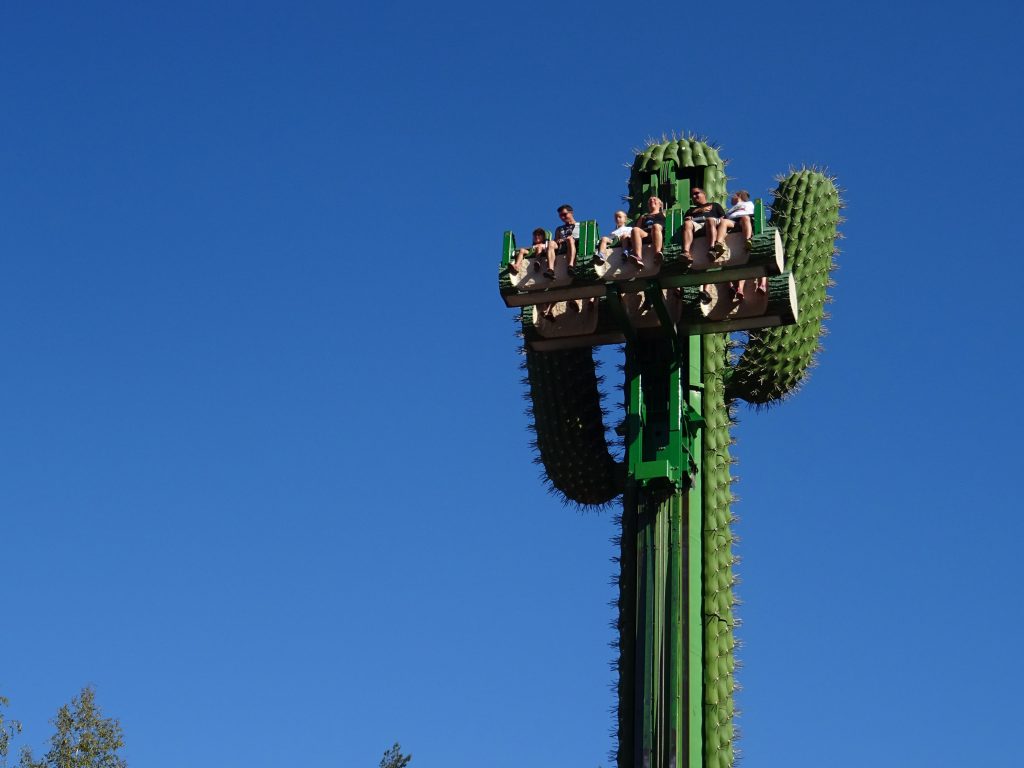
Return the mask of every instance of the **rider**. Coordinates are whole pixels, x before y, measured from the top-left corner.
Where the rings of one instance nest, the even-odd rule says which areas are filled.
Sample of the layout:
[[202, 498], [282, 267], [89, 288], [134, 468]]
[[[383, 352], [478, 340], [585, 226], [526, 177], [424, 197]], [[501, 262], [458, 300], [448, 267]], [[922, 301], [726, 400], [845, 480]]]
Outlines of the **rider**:
[[645, 239], [649, 239], [653, 248], [655, 261], [659, 261], [662, 256], [663, 241], [666, 218], [663, 211], [664, 205], [661, 199], [652, 195], [648, 200], [648, 213], [643, 214], [635, 223], [631, 231], [632, 248], [624, 255], [633, 260], [638, 268], [643, 269], [645, 265], [642, 258], [642, 251]]
[[708, 203], [704, 190], [695, 186], [691, 192], [692, 206], [685, 212], [683, 224], [683, 256], [686, 261], [692, 264], [693, 260], [690, 250], [695, 235], [705, 229], [709, 240], [709, 249], [713, 247], [716, 241], [717, 227], [721, 219], [725, 216], [725, 212], [721, 205], [716, 202]]
[[558, 207], [557, 212], [563, 223], [556, 228], [553, 240], [548, 242], [548, 269], [544, 272], [544, 276], [549, 279], [554, 279], [555, 275], [554, 267], [556, 254], [566, 253], [568, 257], [568, 273], [570, 277], [574, 277], [577, 248], [576, 240], [579, 236], [579, 223], [575, 220], [573, 208], [570, 204], [564, 204]]

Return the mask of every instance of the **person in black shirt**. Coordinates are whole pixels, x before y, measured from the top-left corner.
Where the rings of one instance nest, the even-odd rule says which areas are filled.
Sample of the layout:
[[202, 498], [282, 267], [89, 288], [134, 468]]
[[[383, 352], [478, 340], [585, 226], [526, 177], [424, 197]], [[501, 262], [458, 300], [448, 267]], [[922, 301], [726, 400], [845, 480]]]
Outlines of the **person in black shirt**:
[[693, 260], [690, 250], [695, 235], [702, 231], [706, 232], [708, 240], [709, 254], [717, 239], [717, 229], [721, 219], [725, 216], [725, 212], [721, 205], [716, 202], [708, 203], [704, 190], [695, 186], [691, 192], [692, 206], [685, 212], [683, 224], [683, 256], [686, 261], [692, 264]]
[[645, 265], [642, 258], [644, 240], [649, 239], [653, 249], [655, 262], [661, 261], [666, 218], [663, 211], [664, 206], [660, 198], [653, 196], [648, 199], [648, 213], [642, 215], [634, 224], [631, 232], [632, 248], [625, 254], [627, 258], [633, 260], [638, 268], [643, 269]]
[[573, 207], [567, 203], [558, 207], [557, 212], [563, 223], [555, 231], [553, 239], [549, 241], [548, 252], [548, 269], [544, 272], [544, 276], [549, 279], [554, 279], [555, 275], [554, 267], [556, 254], [566, 253], [568, 258], [568, 273], [570, 277], [575, 277], [575, 266], [577, 251], [577, 244], [576, 240], [579, 236], [579, 224], [575, 221]]

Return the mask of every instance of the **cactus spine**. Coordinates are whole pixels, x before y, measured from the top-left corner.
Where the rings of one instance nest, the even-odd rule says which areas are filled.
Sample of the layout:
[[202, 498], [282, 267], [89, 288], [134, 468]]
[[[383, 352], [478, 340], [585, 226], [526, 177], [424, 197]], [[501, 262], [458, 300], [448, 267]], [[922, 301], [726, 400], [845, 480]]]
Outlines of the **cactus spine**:
[[[738, 399], [761, 407], [783, 399], [802, 383], [818, 349], [841, 204], [834, 181], [819, 170], [801, 169], [780, 178], [771, 209], [771, 224], [779, 229], [787, 260], [798, 284], [799, 318], [797, 324], [750, 332], [738, 360], [730, 360], [730, 340], [724, 333], [691, 337], [676, 350], [668, 341], [632, 341], [626, 348], [626, 463], [617, 463], [608, 448], [595, 363], [590, 348], [541, 353], [527, 349], [525, 363], [540, 462], [552, 487], [568, 500], [583, 505], [603, 505], [622, 494], [623, 506], [619, 557], [617, 765], [621, 768], [725, 768], [734, 764], [735, 627], [730, 439], [731, 409]], [[704, 187], [709, 200], [726, 201], [726, 175], [717, 150], [700, 140], [689, 138], [652, 145], [636, 155], [629, 181], [631, 217], [639, 215], [649, 193], [666, 196], [666, 206], [688, 207], [688, 201], [671, 199], [676, 180], [685, 179]], [[638, 454], [650, 451], [639, 436], [643, 419], [655, 425], [667, 415], [657, 406], [672, 399], [674, 390], [699, 415], [694, 456], [675, 456], [676, 462], [691, 462], [686, 478], [676, 485], [642, 483], [630, 469]], [[645, 399], [641, 402], [629, 392], [642, 379]]]

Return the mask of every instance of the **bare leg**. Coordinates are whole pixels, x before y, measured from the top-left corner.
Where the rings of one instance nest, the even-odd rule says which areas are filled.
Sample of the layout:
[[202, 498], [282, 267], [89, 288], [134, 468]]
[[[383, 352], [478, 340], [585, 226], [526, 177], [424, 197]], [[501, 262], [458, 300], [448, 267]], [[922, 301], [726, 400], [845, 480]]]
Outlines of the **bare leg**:
[[727, 249], [726, 240], [729, 230], [735, 226], [735, 221], [727, 219], [721, 219], [715, 229], [717, 242], [711, 246], [709, 251], [712, 259], [717, 259], [724, 256]]
[[509, 272], [512, 274], [517, 274], [521, 269], [523, 260], [527, 252], [527, 249], [521, 248], [516, 250], [514, 262], [509, 263]]
[[606, 236], [600, 239], [598, 246], [598, 253], [602, 261], [607, 261], [610, 255], [608, 249], [611, 239]]
[[651, 237], [654, 253], [656, 258], [662, 253], [663, 247], [664, 233], [663, 228], [660, 224], [655, 224], [652, 229]]
[[750, 241], [753, 235], [752, 228], [752, 221], [750, 216], [743, 216], [740, 220], [745, 240]]
[[734, 220], [726, 219], [722, 219], [718, 225], [717, 238], [718, 241], [724, 242], [730, 229], [735, 225]]
[[545, 275], [550, 278], [554, 277], [555, 258], [556, 256], [556, 247], [554, 241], [549, 241], [547, 245], [547, 258], [548, 268]]
[[568, 257], [568, 265], [570, 269], [575, 267], [577, 251], [577, 247], [576, 240], [570, 236], [566, 241], [566, 245]]
[[693, 221], [689, 219], [684, 220], [683, 233], [683, 246], [684, 256], [687, 260], [692, 261], [692, 257], [690, 253], [691, 248], [694, 237], [694, 230]]
[[643, 243], [643, 239], [648, 237], [648, 233], [640, 227], [633, 227], [631, 234], [633, 249], [632, 258], [640, 268], [643, 266], [642, 255]]

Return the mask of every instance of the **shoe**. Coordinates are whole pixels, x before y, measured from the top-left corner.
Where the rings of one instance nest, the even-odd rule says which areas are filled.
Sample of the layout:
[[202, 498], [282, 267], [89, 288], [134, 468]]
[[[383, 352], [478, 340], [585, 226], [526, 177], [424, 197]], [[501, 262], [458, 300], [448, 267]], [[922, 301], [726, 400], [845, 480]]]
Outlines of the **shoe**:
[[544, 271], [543, 275], [545, 278], [553, 280], [555, 278], [555, 274], [554, 270], [548, 269]]
[[752, 249], [753, 243], [752, 239], [749, 239], [745, 241], [745, 246], [748, 251]]
[[712, 300], [711, 294], [702, 288], [699, 293], [699, 296], [701, 304], [706, 305], [711, 304]]
[[653, 256], [655, 261], [661, 261], [663, 258], [663, 253], [660, 251], [656, 251]]
[[576, 268], [573, 266], [568, 266], [567, 268], [567, 272], [570, 278], [574, 278], [576, 275]]
[[607, 263], [607, 257], [597, 252], [591, 259], [591, 263], [596, 266], [597, 265]]
[[507, 271], [510, 275], [514, 275], [518, 273], [518, 270], [513, 263], [510, 263], [507, 267]]

